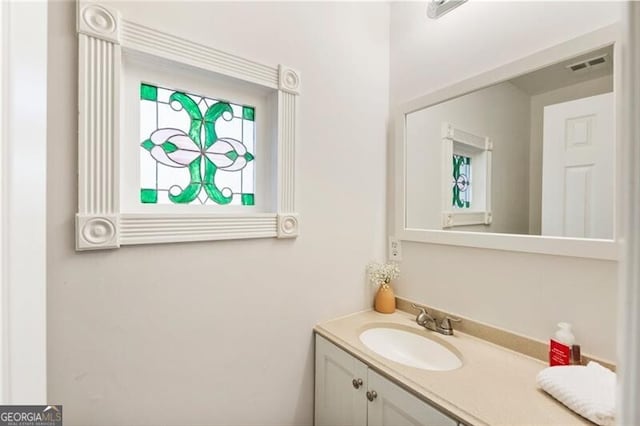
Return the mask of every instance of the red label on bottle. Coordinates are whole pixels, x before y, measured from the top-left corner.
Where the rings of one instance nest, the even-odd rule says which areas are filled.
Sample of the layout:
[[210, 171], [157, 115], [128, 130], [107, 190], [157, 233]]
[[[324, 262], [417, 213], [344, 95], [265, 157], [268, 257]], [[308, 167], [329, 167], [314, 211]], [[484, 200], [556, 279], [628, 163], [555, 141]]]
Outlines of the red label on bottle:
[[550, 366], [570, 365], [570, 356], [571, 350], [570, 346], [561, 343], [552, 339], [550, 340], [549, 363]]

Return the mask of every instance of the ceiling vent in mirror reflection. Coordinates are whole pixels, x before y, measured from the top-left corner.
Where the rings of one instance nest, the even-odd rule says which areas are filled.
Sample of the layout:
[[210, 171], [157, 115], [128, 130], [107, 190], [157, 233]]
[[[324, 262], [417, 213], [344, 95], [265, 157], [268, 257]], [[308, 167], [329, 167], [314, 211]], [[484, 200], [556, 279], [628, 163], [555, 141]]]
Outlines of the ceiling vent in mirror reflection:
[[585, 71], [597, 66], [600, 66], [606, 63], [607, 59], [607, 55], [605, 54], [600, 56], [595, 57], [566, 66], [566, 68], [574, 72]]

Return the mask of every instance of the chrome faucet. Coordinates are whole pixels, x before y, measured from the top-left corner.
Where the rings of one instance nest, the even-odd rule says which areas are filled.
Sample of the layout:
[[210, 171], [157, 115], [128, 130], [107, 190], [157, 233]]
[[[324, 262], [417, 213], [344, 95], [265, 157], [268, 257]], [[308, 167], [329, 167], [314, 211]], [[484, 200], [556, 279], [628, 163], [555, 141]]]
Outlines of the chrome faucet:
[[425, 307], [419, 306], [415, 304], [411, 304], [414, 308], [420, 310], [416, 318], [416, 323], [421, 326], [428, 330], [434, 331], [441, 334], [446, 335], [453, 335], [453, 331], [452, 322], [458, 322], [462, 320], [446, 316], [439, 322], [436, 318], [435, 318], [429, 314]]

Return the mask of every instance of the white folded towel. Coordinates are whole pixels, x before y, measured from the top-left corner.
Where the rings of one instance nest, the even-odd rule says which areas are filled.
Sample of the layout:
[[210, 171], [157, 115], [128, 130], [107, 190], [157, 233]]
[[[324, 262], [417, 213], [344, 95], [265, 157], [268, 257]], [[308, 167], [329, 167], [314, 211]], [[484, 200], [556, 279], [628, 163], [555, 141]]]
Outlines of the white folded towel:
[[601, 426], [613, 426], [615, 422], [615, 400], [616, 374], [608, 369], [595, 362], [591, 361], [587, 366], [557, 366], [545, 368], [537, 376], [537, 382], [538, 386], [575, 412]]

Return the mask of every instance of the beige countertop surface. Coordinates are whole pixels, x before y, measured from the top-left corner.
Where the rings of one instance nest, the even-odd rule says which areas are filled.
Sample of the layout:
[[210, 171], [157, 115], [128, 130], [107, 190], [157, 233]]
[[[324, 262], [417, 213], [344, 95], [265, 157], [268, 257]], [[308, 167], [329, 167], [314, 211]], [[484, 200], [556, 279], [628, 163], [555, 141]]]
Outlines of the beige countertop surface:
[[[587, 420], [574, 413], [538, 388], [536, 384], [536, 374], [547, 366], [544, 362], [459, 332], [451, 336], [445, 336], [426, 330], [415, 323], [415, 316], [401, 311], [390, 314], [381, 314], [374, 311], [365, 311], [346, 316], [317, 325], [314, 331], [361, 360], [380, 373], [422, 399], [427, 401], [468, 425], [507, 425], [511, 426], [532, 425], [594, 425]], [[379, 356], [361, 343], [358, 335], [366, 329], [380, 326], [401, 329], [424, 335], [442, 344], [461, 356], [463, 363], [461, 368], [449, 371], [430, 371], [406, 366]]]

